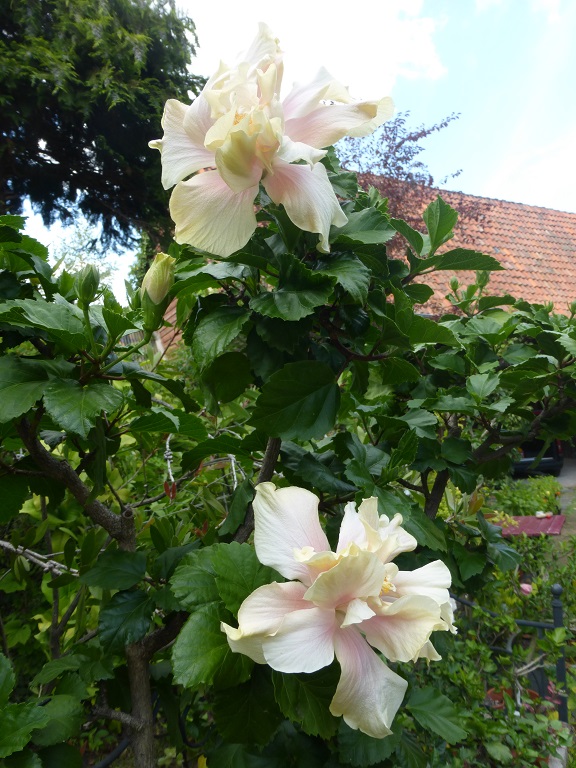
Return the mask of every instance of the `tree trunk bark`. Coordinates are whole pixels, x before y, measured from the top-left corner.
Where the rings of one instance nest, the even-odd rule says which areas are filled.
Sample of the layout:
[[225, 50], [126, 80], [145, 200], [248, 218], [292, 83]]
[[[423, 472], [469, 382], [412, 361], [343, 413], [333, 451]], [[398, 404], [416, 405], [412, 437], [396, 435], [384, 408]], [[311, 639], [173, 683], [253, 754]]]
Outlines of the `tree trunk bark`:
[[132, 717], [135, 722], [132, 732], [131, 746], [134, 758], [134, 767], [139, 768], [156, 768], [156, 747], [154, 735], [154, 718], [151, 693], [149, 664], [146, 652], [142, 643], [134, 643], [126, 647], [126, 652], [130, 685], [132, 709]]

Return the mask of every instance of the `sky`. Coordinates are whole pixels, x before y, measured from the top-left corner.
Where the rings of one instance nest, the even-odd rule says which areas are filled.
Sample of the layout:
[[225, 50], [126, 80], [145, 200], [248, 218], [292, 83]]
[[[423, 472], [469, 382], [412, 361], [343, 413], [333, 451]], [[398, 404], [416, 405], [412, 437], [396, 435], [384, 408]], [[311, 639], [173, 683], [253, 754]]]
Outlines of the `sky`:
[[[345, 0], [292, 0], [288, 3], [242, 3], [237, 0], [177, 0], [177, 8], [194, 18], [199, 44], [196, 58], [191, 62], [191, 72], [210, 76], [221, 59], [231, 65], [254, 38], [260, 21], [267, 23], [279, 39], [284, 53], [284, 85], [311, 80], [319, 67], [324, 66], [358, 98], [393, 97], [398, 112], [410, 111], [410, 126], [431, 125], [452, 113], [460, 113], [460, 118], [426, 140], [422, 158], [437, 181], [459, 170], [461, 175], [448, 181], [445, 187], [470, 194], [562, 210], [576, 213], [576, 44], [576, 2], [572, 0]], [[47, 234], [34, 216], [29, 231], [47, 244], [63, 237], [60, 227]], [[123, 282], [130, 256], [122, 258], [113, 290], [123, 298]]]

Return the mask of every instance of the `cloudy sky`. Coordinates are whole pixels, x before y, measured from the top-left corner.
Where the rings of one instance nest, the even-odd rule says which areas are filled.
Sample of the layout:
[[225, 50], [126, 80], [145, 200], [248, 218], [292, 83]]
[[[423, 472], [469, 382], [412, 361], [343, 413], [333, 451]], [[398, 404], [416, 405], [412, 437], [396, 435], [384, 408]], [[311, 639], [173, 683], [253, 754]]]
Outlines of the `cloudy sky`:
[[[460, 169], [463, 173], [445, 186], [475, 195], [576, 212], [576, 44], [576, 2], [572, 0], [330, 0], [292, 0], [288, 3], [251, 3], [234, 0], [177, 0], [177, 7], [195, 20], [200, 47], [190, 70], [209, 77], [222, 59], [230, 64], [255, 36], [259, 20], [268, 24], [280, 40], [285, 56], [285, 85], [310, 80], [321, 65], [349, 87], [353, 97], [393, 96], [398, 111], [411, 111], [411, 125], [430, 125], [455, 112], [462, 116], [449, 127], [427, 139], [422, 157], [437, 181]], [[63, 238], [59, 226], [47, 233], [38, 217], [30, 217], [30, 233], [49, 245]], [[122, 258], [114, 287], [119, 298], [123, 296], [123, 281], [130, 255]]]
[[200, 47], [192, 70], [209, 76], [221, 58], [230, 63], [254, 36], [258, 21], [265, 21], [279, 38], [285, 54], [285, 83], [309, 80], [322, 64], [357, 97], [392, 95], [399, 111], [410, 110], [413, 125], [433, 123], [456, 111], [461, 119], [427, 141], [424, 158], [437, 180], [461, 168], [462, 174], [447, 186], [472, 194], [576, 212], [576, 186], [573, 179], [576, 168], [576, 2], [570, 0], [333, 0], [329, 3], [312, 0], [293, 0], [289, 3], [240, 3], [235, 0], [212, 2], [180, 0], [177, 5], [195, 20]]

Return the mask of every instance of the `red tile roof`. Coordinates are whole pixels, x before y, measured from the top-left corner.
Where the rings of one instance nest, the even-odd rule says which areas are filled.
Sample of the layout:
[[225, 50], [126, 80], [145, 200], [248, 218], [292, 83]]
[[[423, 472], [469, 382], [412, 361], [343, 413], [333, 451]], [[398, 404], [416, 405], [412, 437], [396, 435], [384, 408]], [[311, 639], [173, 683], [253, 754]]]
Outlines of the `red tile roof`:
[[[501, 295], [507, 293], [534, 303], [554, 302], [555, 312], [567, 314], [569, 304], [576, 300], [576, 213], [568, 213], [540, 207], [485, 198], [454, 192], [419, 186], [371, 174], [359, 174], [362, 187], [374, 186], [390, 199], [393, 214], [406, 219], [417, 229], [424, 230], [421, 214], [427, 204], [439, 195], [461, 214], [454, 238], [442, 250], [458, 246], [473, 249], [491, 255], [499, 261], [506, 271], [492, 273], [489, 289], [490, 294]], [[426, 280], [437, 291], [431, 302], [431, 311], [446, 310], [448, 303], [443, 297], [449, 292], [449, 280], [456, 274], [462, 286], [473, 281], [474, 272], [439, 272]], [[405, 247], [405, 242], [398, 234], [391, 243], [391, 255], [399, 258]]]

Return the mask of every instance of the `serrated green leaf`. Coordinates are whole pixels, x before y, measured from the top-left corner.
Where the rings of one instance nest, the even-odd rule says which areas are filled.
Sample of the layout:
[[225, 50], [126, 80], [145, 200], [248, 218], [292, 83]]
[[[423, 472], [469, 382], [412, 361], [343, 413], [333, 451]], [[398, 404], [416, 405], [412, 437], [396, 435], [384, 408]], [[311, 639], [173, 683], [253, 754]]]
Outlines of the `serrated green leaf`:
[[100, 555], [94, 567], [83, 574], [80, 578], [81, 583], [106, 589], [126, 590], [138, 583], [143, 577], [146, 571], [146, 552], [115, 551], [107, 551]]
[[41, 329], [52, 339], [69, 351], [74, 351], [84, 348], [87, 342], [83, 323], [82, 314], [78, 308], [64, 301], [58, 302], [49, 302], [42, 299], [17, 299], [3, 303], [0, 307], [0, 319], [18, 327], [31, 327]]
[[30, 740], [30, 736], [33, 730], [45, 726], [50, 718], [44, 707], [40, 707], [33, 703], [25, 704], [10, 704], [0, 711], [0, 758], [6, 757], [24, 748]]
[[73, 671], [77, 671], [89, 660], [86, 656], [78, 654], [70, 654], [47, 662], [37, 675], [33, 678], [30, 684], [33, 688], [40, 685], [44, 685], [51, 682], [65, 672]]
[[459, 346], [459, 343], [450, 329], [422, 316], [415, 315], [411, 321], [407, 333], [412, 344], [444, 344], [450, 346]]
[[424, 240], [422, 234], [411, 227], [404, 221], [399, 219], [398, 219], [390, 219], [390, 225], [406, 239], [413, 249], [417, 256], [421, 256], [424, 248]]
[[439, 196], [427, 206], [423, 214], [423, 218], [427, 228], [431, 246], [430, 250], [431, 254], [435, 252], [437, 248], [448, 240], [453, 236], [453, 229], [458, 219], [458, 213]]
[[103, 320], [112, 338], [118, 339], [129, 331], [135, 331], [139, 330], [136, 326], [133, 320], [123, 315], [113, 311], [103, 306], [102, 311]]
[[309, 270], [297, 259], [289, 254], [285, 254], [279, 259], [280, 269], [277, 289], [263, 293], [251, 299], [250, 304], [251, 309], [262, 315], [273, 318], [278, 318], [288, 321], [298, 321], [313, 313], [315, 308], [326, 303], [331, 295], [335, 281], [333, 277]]
[[188, 553], [176, 569], [171, 579], [171, 586], [175, 596], [185, 608], [192, 610], [206, 604], [213, 602], [220, 603], [220, 595], [215, 581], [216, 576], [212, 560], [213, 556], [221, 544], [217, 544]]
[[225, 634], [220, 626], [222, 620], [226, 620], [226, 616], [217, 604], [213, 603], [201, 607], [192, 614], [179, 634], [172, 651], [172, 662], [175, 681], [187, 688], [195, 689], [202, 685], [214, 684], [218, 688], [230, 688], [248, 679], [253, 663], [249, 658], [242, 654], [232, 653]]
[[174, 415], [168, 409], [152, 407], [151, 412], [133, 420], [129, 426], [131, 432], [136, 433], [148, 432], [149, 433], [178, 433], [180, 425], [178, 417]]
[[415, 304], [424, 304], [434, 295], [434, 291], [430, 286], [423, 284], [412, 283], [402, 287], [404, 291]]
[[432, 260], [436, 270], [456, 270], [495, 271], [504, 269], [498, 261], [491, 256], [473, 250], [461, 248], [457, 248], [436, 256]]
[[101, 644], [106, 651], [121, 653], [126, 645], [137, 641], [143, 637], [150, 627], [154, 603], [147, 594], [139, 590], [118, 591], [100, 612], [99, 621], [99, 636]]
[[0, 357], [0, 423], [6, 423], [26, 413], [43, 395], [48, 377], [47, 371], [39, 364], [10, 356]]
[[435, 551], [446, 552], [448, 548], [444, 534], [435, 523], [426, 516], [423, 511], [415, 507], [412, 507], [408, 516], [404, 517], [403, 527], [415, 537], [420, 546], [426, 546]]
[[78, 382], [71, 380], [61, 380], [53, 379], [45, 389], [44, 402], [47, 411], [57, 424], [67, 431], [74, 433], [86, 439], [96, 420], [102, 411], [111, 412], [120, 407], [123, 401], [122, 392], [110, 385], [103, 382], [93, 382], [83, 388]]
[[228, 515], [218, 530], [219, 536], [233, 535], [245, 519], [248, 504], [254, 499], [254, 489], [250, 481], [247, 477], [239, 484], [234, 493], [229, 508]]
[[6, 705], [14, 687], [15, 681], [15, 677], [9, 660], [4, 655], [0, 653], [0, 709]]
[[249, 422], [252, 426], [273, 437], [280, 437], [285, 440], [296, 438], [303, 440], [323, 437], [334, 425], [340, 401], [340, 393], [333, 371], [324, 363], [313, 361], [303, 361], [289, 364], [271, 376], [263, 387]]
[[484, 743], [485, 749], [493, 760], [497, 761], [498, 764], [505, 764], [510, 763], [514, 760], [514, 756], [508, 746], [502, 742], [488, 741]]
[[[55, 768], [53, 767], [46, 764], [40, 759], [39, 755], [29, 749], [25, 749], [7, 758], [2, 764], [2, 768]], [[60, 768], [60, 763], [56, 768]]]
[[325, 739], [329, 739], [336, 733], [340, 720], [330, 713], [329, 707], [337, 687], [340, 675], [338, 664], [333, 664], [313, 673], [285, 674], [277, 672], [272, 673], [276, 701], [284, 715], [292, 721], [300, 724], [305, 733], [314, 736], [318, 735]]
[[385, 243], [395, 235], [395, 231], [390, 224], [386, 216], [380, 211], [373, 208], [366, 208], [361, 211], [348, 213], [348, 223], [338, 229], [332, 229], [330, 235], [331, 241], [336, 243], [368, 245]]
[[235, 615], [244, 599], [257, 588], [274, 580], [275, 572], [270, 568], [261, 564], [257, 558], [254, 548], [247, 544], [240, 544], [235, 541], [228, 544], [223, 544], [213, 553], [212, 564], [214, 571], [216, 584], [219, 594], [227, 609]]
[[361, 768], [379, 763], [392, 756], [399, 742], [400, 736], [394, 733], [384, 738], [378, 739], [369, 736], [358, 730], [354, 730], [342, 722], [338, 732], [338, 753], [341, 763]]
[[420, 724], [451, 744], [461, 741], [467, 737], [467, 732], [459, 726], [461, 718], [457, 709], [448, 698], [432, 687], [414, 690], [407, 703], [406, 707]]
[[440, 448], [441, 456], [446, 459], [446, 460], [456, 464], [463, 464], [471, 458], [471, 445], [469, 441], [461, 438], [455, 438], [449, 437], [443, 441]]
[[202, 375], [202, 383], [210, 392], [217, 402], [226, 403], [231, 401], [238, 397], [249, 387], [253, 380], [250, 364], [247, 357], [239, 352], [227, 352], [215, 359]]
[[77, 735], [84, 719], [84, 715], [82, 703], [72, 695], [54, 695], [43, 707], [49, 718], [48, 723], [40, 729], [33, 732], [32, 737], [35, 744], [42, 746], [50, 746], [64, 741]]
[[466, 388], [469, 393], [478, 400], [485, 400], [499, 385], [500, 380], [498, 374], [488, 373], [471, 375], [466, 381]]
[[225, 351], [231, 342], [239, 336], [249, 319], [249, 313], [245, 309], [238, 307], [220, 307], [201, 319], [194, 331], [192, 342], [192, 352], [196, 364], [200, 369], [204, 369], [216, 358]]
[[213, 713], [217, 730], [227, 742], [265, 745], [270, 740], [283, 718], [274, 698], [274, 693], [269, 669], [256, 664], [249, 681], [231, 689], [216, 693], [213, 703]]
[[204, 441], [189, 451], [187, 451], [182, 455], [181, 466], [184, 471], [188, 471], [192, 469], [196, 469], [204, 458], [211, 456], [227, 456], [228, 454], [249, 456], [251, 451], [243, 447], [242, 440], [226, 435], [220, 435], [218, 437]]
[[332, 259], [327, 263], [323, 263], [318, 270], [321, 274], [327, 275], [335, 278], [337, 282], [344, 290], [348, 292], [354, 301], [360, 304], [364, 304], [367, 298], [371, 277], [371, 272], [359, 259], [351, 255], [341, 255]]

